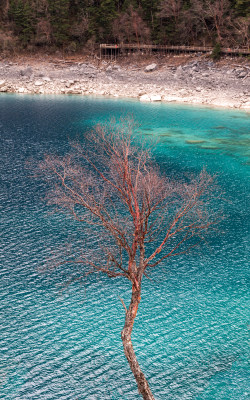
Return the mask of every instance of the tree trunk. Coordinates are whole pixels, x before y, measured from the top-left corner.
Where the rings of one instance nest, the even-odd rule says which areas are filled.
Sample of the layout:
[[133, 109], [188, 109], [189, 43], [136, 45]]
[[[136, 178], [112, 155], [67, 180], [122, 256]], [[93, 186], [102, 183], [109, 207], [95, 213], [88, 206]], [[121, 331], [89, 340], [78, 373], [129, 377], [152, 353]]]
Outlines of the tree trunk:
[[141, 289], [137, 290], [132, 287], [132, 295], [130, 304], [129, 308], [126, 312], [125, 322], [124, 327], [121, 333], [122, 343], [123, 341], [124, 352], [130, 366], [131, 370], [133, 373], [138, 386], [138, 391], [142, 396], [144, 400], [155, 400], [148, 383], [147, 380], [140, 367], [135, 354], [132, 343], [131, 338], [134, 320], [136, 316], [141, 297], [140, 298]]

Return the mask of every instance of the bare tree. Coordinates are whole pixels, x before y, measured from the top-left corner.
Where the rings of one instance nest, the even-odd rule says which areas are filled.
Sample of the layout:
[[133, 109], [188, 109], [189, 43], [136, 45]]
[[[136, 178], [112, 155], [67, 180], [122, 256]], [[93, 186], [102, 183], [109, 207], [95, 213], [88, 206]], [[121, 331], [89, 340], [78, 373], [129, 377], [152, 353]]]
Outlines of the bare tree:
[[71, 35], [79, 40], [83, 40], [87, 36], [87, 32], [89, 27], [89, 19], [87, 14], [81, 13], [83, 14], [79, 16], [78, 20], [74, 22], [70, 30]]
[[200, 20], [208, 33], [211, 39], [213, 39], [213, 36], [216, 35], [219, 43], [223, 44], [228, 41], [230, 35], [231, 39], [231, 16], [232, 12], [231, 8], [231, 4], [229, 0], [191, 0], [191, 6], [195, 16], [196, 16], [197, 20]]
[[135, 10], [131, 4], [127, 11], [122, 13], [114, 20], [112, 25], [114, 38], [121, 42], [136, 43], [140, 46], [140, 43], [148, 43], [150, 39], [150, 30], [147, 25], [143, 20], [140, 14], [142, 14], [142, 9]]
[[181, 15], [183, 4], [183, 0], [162, 0], [160, 4], [160, 9], [159, 16], [162, 18], [166, 18], [173, 17], [175, 21], [176, 25]]
[[238, 45], [241, 44], [249, 49], [250, 47], [250, 16], [248, 17], [239, 17], [234, 20], [231, 21], [236, 38], [236, 43], [233, 43]]
[[[143, 278], [147, 277], [152, 269], [172, 257], [188, 252], [202, 241], [210, 228], [217, 223], [220, 217], [213, 209], [213, 202], [218, 193], [215, 189], [214, 177], [203, 171], [197, 176], [171, 179], [161, 174], [159, 168], [154, 165], [149, 150], [144, 146], [135, 147], [136, 140], [133, 134], [133, 122], [127, 121], [123, 123], [103, 126], [99, 124], [89, 137], [86, 145], [79, 142], [72, 144], [72, 152], [65, 157], [46, 156], [41, 166], [43, 174], [48, 174], [52, 187], [48, 197], [50, 203], [66, 210], [78, 221], [95, 232], [102, 236], [106, 244], [100, 248], [98, 257], [90, 256], [83, 251], [75, 258], [71, 258], [62, 262], [75, 262], [89, 267], [87, 273], [101, 271], [111, 278], [124, 277], [130, 281], [132, 291], [130, 304], [126, 307], [125, 302], [121, 299], [125, 312], [125, 322], [121, 334], [125, 355], [136, 380], [139, 392], [145, 400], [153, 400], [154, 398], [147, 380], [138, 363], [132, 344], [131, 334], [141, 298], [141, 293]], [[94, 252], [98, 254], [98, 248]]]
[[39, 20], [36, 26], [36, 30], [35, 43], [38, 44], [50, 44], [52, 39], [52, 28], [49, 20], [43, 19], [39, 19]]
[[0, 20], [7, 17], [10, 5], [10, 4], [9, 0], [0, 0]]
[[223, 43], [224, 30], [228, 33], [226, 27], [227, 29], [228, 20], [228, 16], [230, 12], [230, 1], [228, 0], [215, 0], [214, 2], [208, 1], [206, 3], [206, 8], [207, 16], [212, 18], [215, 29], [220, 43]]

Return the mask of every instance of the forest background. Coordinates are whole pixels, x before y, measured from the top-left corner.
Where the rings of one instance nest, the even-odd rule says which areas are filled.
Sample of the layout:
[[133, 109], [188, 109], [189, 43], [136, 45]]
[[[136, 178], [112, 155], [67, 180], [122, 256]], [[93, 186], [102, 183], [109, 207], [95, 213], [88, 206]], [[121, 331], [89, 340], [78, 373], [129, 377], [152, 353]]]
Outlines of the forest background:
[[223, 46], [249, 48], [250, 0], [109, 0], [0, 0], [0, 50], [14, 51], [22, 48], [26, 50], [43, 49], [50, 52], [54, 52], [59, 48], [66, 52], [77, 52], [84, 48], [93, 52], [99, 43], [129, 43], [172, 45], [194, 45], [213, 46], [217, 43]]

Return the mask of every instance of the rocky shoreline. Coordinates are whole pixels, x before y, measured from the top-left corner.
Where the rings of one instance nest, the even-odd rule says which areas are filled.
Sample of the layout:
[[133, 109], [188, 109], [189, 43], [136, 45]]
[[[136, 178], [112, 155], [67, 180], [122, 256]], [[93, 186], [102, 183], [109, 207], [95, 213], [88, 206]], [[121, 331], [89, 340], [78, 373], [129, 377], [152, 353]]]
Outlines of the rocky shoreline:
[[31, 58], [27, 59], [23, 58], [14, 60], [0, 60], [0, 92], [31, 94], [60, 94], [97, 95], [128, 98], [135, 98], [141, 101], [164, 102], [174, 102], [243, 109], [250, 110], [250, 64], [246, 61], [237, 64], [237, 59], [216, 63], [203, 56], [193, 57], [188, 56], [184, 57], [172, 56], [172, 58], [140, 63], [125, 63], [91, 60], [93, 61], [56, 59], [51, 60]]

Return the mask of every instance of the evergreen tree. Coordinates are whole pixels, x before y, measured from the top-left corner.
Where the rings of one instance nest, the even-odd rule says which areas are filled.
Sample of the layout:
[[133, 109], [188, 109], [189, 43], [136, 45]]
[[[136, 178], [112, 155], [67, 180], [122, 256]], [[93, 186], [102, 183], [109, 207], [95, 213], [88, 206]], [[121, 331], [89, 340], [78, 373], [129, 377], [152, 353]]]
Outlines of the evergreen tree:
[[57, 46], [71, 45], [73, 49], [83, 44], [89, 39], [94, 43], [121, 41], [136, 42], [140, 41], [161, 44], [187, 44], [214, 43], [217, 39], [223, 46], [249, 46], [249, 35], [250, 1], [246, 0], [0, 0], [0, 18], [2, 23], [7, 25], [10, 20], [16, 34], [22, 43], [26, 44], [30, 43], [42, 45], [47, 45], [52, 43]]
[[250, 1], [248, 0], [236, 0], [235, 8], [238, 15], [244, 17], [250, 17]]
[[98, 26], [98, 38], [103, 39], [108, 39], [112, 38], [112, 24], [114, 20], [117, 16], [116, 0], [100, 0], [100, 2], [99, 6], [96, 11], [96, 22]]
[[49, 8], [50, 20], [52, 28], [52, 34], [54, 42], [58, 45], [62, 45], [69, 41], [69, 29], [70, 25], [69, 20], [69, 0], [49, 0]]
[[31, 40], [35, 30], [34, 25], [35, 27], [35, 21], [32, 10], [31, 3], [29, 0], [11, 0], [9, 12], [10, 18], [14, 21], [15, 25], [15, 31], [18, 36], [23, 43], [26, 44]]
[[153, 41], [157, 41], [158, 38], [159, 40], [159, 32], [160, 28], [159, 19], [157, 16], [157, 14], [159, 10], [159, 1], [157, 0], [141, 0], [140, 3], [141, 7], [143, 11], [143, 16], [145, 21], [150, 28], [151, 30], [151, 36]]

